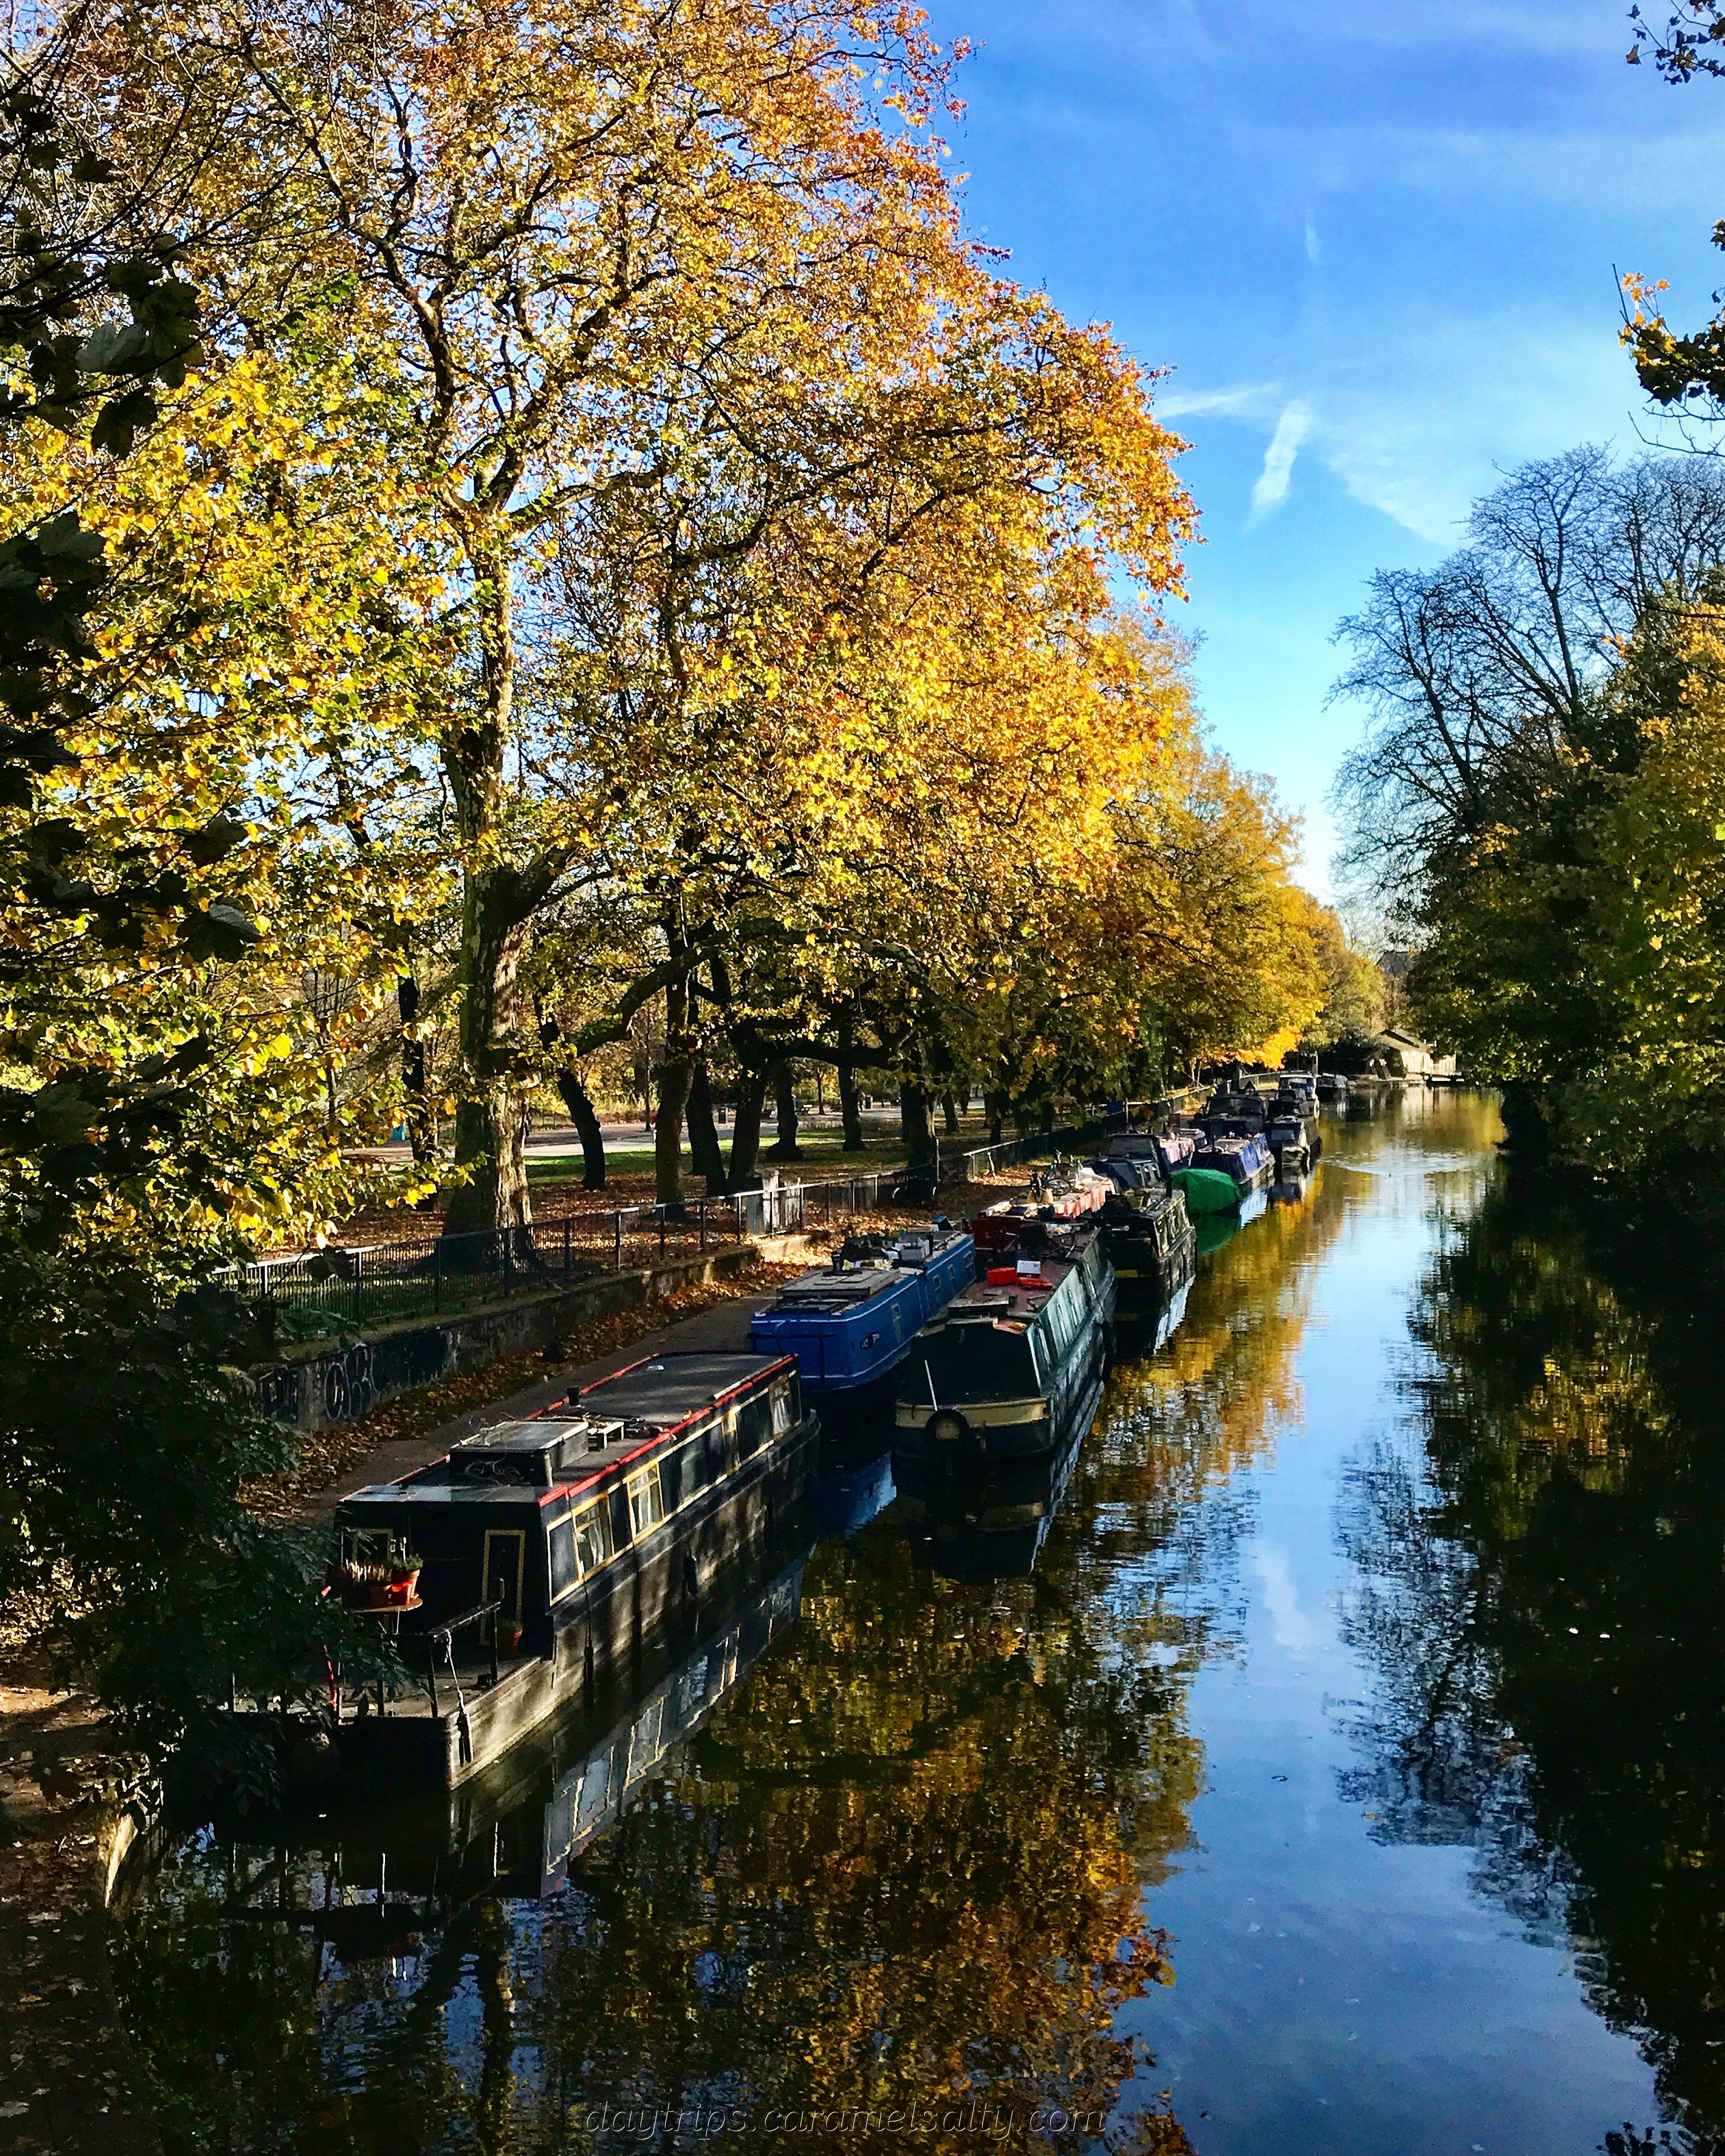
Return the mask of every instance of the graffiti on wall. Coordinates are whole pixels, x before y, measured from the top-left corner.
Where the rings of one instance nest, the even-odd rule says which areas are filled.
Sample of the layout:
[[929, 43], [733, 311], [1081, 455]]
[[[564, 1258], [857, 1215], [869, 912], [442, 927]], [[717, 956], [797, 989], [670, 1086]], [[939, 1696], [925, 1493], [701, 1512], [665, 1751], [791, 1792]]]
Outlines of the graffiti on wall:
[[408, 1388], [430, 1383], [445, 1373], [454, 1360], [453, 1340], [447, 1327], [428, 1327], [376, 1342], [352, 1340], [311, 1362], [274, 1365], [253, 1373], [254, 1391], [260, 1409], [273, 1419], [307, 1429], [361, 1419], [380, 1402]]

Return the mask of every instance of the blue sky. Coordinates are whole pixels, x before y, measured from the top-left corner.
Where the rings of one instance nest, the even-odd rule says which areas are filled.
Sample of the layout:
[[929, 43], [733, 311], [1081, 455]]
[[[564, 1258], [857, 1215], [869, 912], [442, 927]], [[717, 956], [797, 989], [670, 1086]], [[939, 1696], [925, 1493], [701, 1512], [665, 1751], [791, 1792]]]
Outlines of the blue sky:
[[1204, 518], [1178, 626], [1199, 634], [1199, 685], [1218, 744], [1245, 767], [1268, 773], [1307, 824], [1305, 880], [1324, 889], [1332, 837], [1322, 796], [1358, 715], [1324, 703], [1338, 660], [1329, 635], [1374, 567], [1432, 562], [1451, 547], [1470, 500], [1502, 468], [1589, 439], [1635, 449], [1641, 408], [1617, 332], [1613, 266], [1669, 278], [1673, 321], [1698, 325], [1725, 266], [1707, 240], [1725, 206], [1725, 84], [1669, 90], [1650, 67], [1626, 68], [1626, 0], [1417, 0], [1255, 8], [1202, 0], [934, 0], [935, 27], [981, 45], [960, 78], [968, 110], [951, 136], [973, 229], [1012, 252], [1011, 275], [1047, 289], [1069, 316], [1106, 321], [1143, 362], [1173, 367], [1158, 404], [1193, 445], [1181, 468]]

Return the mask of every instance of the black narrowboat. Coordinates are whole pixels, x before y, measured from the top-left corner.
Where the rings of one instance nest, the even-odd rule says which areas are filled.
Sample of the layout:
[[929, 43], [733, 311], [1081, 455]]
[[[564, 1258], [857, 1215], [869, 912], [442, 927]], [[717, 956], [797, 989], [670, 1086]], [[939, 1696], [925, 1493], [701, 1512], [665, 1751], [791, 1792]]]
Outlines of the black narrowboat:
[[1142, 1188], [1111, 1199], [1105, 1204], [1101, 1216], [1106, 1249], [1117, 1282], [1117, 1306], [1122, 1314], [1143, 1315], [1167, 1305], [1194, 1278], [1198, 1240], [1181, 1192], [1160, 1187]]
[[1044, 1458], [1058, 1450], [1066, 1421], [1106, 1368], [1116, 1299], [1115, 1282], [1097, 1221], [1050, 1223], [1000, 1209], [973, 1224], [978, 1247], [988, 1258], [986, 1279], [960, 1294], [918, 1335], [901, 1367], [895, 1411], [894, 1474], [901, 1489], [924, 1468], [946, 1475], [974, 1471], [1002, 1460]]
[[458, 1783], [564, 1704], [624, 1671], [650, 1639], [674, 1623], [696, 1621], [723, 1573], [757, 1554], [807, 1493], [819, 1457], [819, 1419], [804, 1409], [793, 1357], [707, 1353], [670, 1354], [638, 1363], [530, 1419], [495, 1426], [456, 1445], [445, 1457], [395, 1482], [364, 1488], [343, 1501], [336, 1517], [342, 1545], [326, 1589], [374, 1613], [396, 1635], [404, 1670], [393, 1695], [339, 1697], [343, 1763]]

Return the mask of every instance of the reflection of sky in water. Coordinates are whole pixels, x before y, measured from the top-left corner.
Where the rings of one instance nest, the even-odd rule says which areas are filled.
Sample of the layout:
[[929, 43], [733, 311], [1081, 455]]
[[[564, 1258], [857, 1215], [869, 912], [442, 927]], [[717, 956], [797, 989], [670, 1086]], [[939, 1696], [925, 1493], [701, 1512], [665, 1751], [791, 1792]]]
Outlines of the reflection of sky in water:
[[[1631, 1674], [1616, 1612], [1644, 1594], [1695, 1665], [1690, 1577], [1672, 1562], [1700, 1512], [1661, 1469], [1644, 1494], [1656, 1572], [1634, 1572], [1584, 1642], [1602, 1661], [1553, 1672], [1525, 1647], [1548, 1624], [1538, 1573], [1484, 1547], [1502, 1487], [1521, 1494], [1569, 1428], [1580, 1477], [1608, 1510], [1554, 1535], [1555, 1594], [1624, 1540], [1613, 1460], [1635, 1452], [1645, 1341], [1580, 1260], [1484, 1199], [1499, 1173], [1486, 1104], [1412, 1094], [1399, 1112], [1325, 1123], [1328, 1155], [1301, 1205], [1274, 1205], [1204, 1258], [1183, 1325], [1152, 1358], [1126, 1351], [1030, 1576], [956, 1581], [914, 1557], [880, 1460], [826, 1478], [819, 1548], [718, 1623], [723, 1638], [616, 1703], [620, 1719], [500, 1779], [501, 1823], [467, 1798], [386, 1820], [391, 1897], [407, 1902], [433, 1874], [459, 1887], [393, 1963], [326, 1959], [322, 1983], [254, 1921], [223, 1942], [277, 1954], [283, 1999], [316, 1998], [316, 2048], [285, 2058], [283, 2024], [254, 2021], [245, 2101], [318, 2118], [331, 2089], [363, 2092], [356, 2156], [403, 2147], [517, 2156], [562, 2107], [629, 2087], [653, 2102], [722, 2088], [739, 2102], [855, 2100], [837, 2078], [861, 2070], [926, 2097], [939, 2076], [1049, 2090], [1086, 2059], [1106, 2104], [1124, 2068], [1112, 2038], [1140, 2040], [1121, 2116], [1164, 2091], [1187, 2139], [1152, 2138], [1159, 2156], [1587, 2156], [1623, 2121], [1657, 2121], [1653, 2073], [1620, 2021], [1671, 2029], [1708, 1984], [1707, 1874], [1657, 1943], [1687, 1958], [1662, 1993], [1625, 1953], [1625, 1910], [1653, 1877], [1646, 1850], [1705, 1825], [1661, 1799], [1642, 1805], [1623, 1862], [1598, 1861], [1624, 1820], [1610, 1779], [1577, 1768], [1606, 1679]], [[210, 1935], [161, 1958], [178, 2017], [158, 2046], [225, 2122], [239, 2100], [207, 2080], [213, 2034], [229, 2020]], [[1414, 1378], [1438, 1366], [1409, 1331], [1415, 1308], [1450, 1327], [1453, 1451], [1479, 1476], [1466, 1532], [1438, 1520]], [[1165, 1928], [1174, 1984], [1127, 1981], [1117, 2008], [1101, 1997], [1101, 1975], [1135, 1927], [1146, 1954]], [[1434, 1717], [1437, 1772], [1410, 1777], [1398, 1748], [1452, 1662], [1460, 1706]], [[1705, 1779], [1676, 1745], [1635, 1741], [1619, 1739], [1631, 1774]], [[1466, 1296], [1423, 1302], [1436, 1251], [1467, 1258]], [[233, 1852], [203, 1835], [182, 1862], [218, 1894]], [[1543, 1737], [1505, 1746], [1507, 1703], [1546, 1700]], [[1555, 1836], [1541, 1813], [1540, 1775], [1569, 1773], [1568, 1812]], [[336, 1884], [365, 1897], [377, 1854], [362, 1832]], [[331, 1882], [302, 1856], [282, 1891], [317, 1907]], [[1468, 1636], [1492, 1583], [1510, 1635]], [[261, 1845], [237, 1856], [267, 1887], [275, 1859]], [[1600, 1453], [1598, 1417], [1622, 1399], [1621, 1428]], [[570, 1885], [536, 1902], [540, 1883], [568, 1856]], [[1709, 2026], [1671, 2047], [1708, 2061]], [[1571, 1923], [1609, 1933], [1603, 1947], [1572, 1943]]]
[[[1374, 1435], [1403, 1418], [1394, 1378], [1408, 1360], [1407, 1312], [1431, 1248], [1435, 1179], [1490, 1175], [1491, 1154], [1457, 1152], [1445, 1123], [1471, 1104], [1425, 1103], [1414, 1096], [1404, 1118], [1327, 1126], [1327, 1168], [1368, 1170], [1330, 1179], [1348, 1209], [1337, 1234], [1308, 1260], [1317, 1273], [1296, 1373], [1304, 1419], [1230, 1488], [1255, 1499], [1240, 1563], [1248, 1594], [1244, 1654], [1200, 1671], [1189, 1695], [1192, 1725], [1204, 1749], [1207, 1784], [1192, 1816], [1199, 1849], [1153, 1898], [1154, 1920], [1171, 1930], [1177, 1982], [1125, 2014], [1157, 2056], [1155, 2075], [1202, 2156], [1424, 2156], [1479, 2148], [1497, 2156], [1578, 2156], [1623, 2121], [1655, 2118], [1651, 2075], [1634, 2044], [1589, 2012], [1568, 1954], [1528, 1943], [1520, 1923], [1471, 1890], [1475, 1852], [1466, 1846], [1378, 1845], [1359, 1806], [1338, 1796], [1338, 1777], [1358, 1763], [1335, 1710], [1371, 1689], [1372, 1675], [1341, 1642], [1335, 1615], [1353, 1572], [1337, 1545], [1335, 1516], [1341, 1480]], [[1205, 1323], [1201, 1281], [1188, 1325]]]

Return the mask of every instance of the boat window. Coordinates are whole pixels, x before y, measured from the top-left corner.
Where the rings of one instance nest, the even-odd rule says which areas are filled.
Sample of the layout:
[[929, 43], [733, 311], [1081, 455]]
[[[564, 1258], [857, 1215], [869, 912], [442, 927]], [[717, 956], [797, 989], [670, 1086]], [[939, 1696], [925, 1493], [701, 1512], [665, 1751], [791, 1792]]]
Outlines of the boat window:
[[766, 1393], [759, 1393], [741, 1403], [737, 1411], [737, 1445], [739, 1459], [751, 1458], [771, 1434], [772, 1409], [770, 1399]]
[[721, 1480], [728, 1471], [732, 1460], [726, 1429], [722, 1423], [715, 1423], [706, 1433], [706, 1471], [703, 1481], [707, 1485]]
[[578, 1576], [572, 1519], [567, 1515], [551, 1524], [548, 1542], [550, 1597], [554, 1600], [574, 1584]]
[[603, 1812], [613, 1775], [609, 1755], [601, 1753], [588, 1762], [581, 1783], [579, 1795], [575, 1806], [575, 1822], [578, 1833], [589, 1830]]
[[772, 1425], [774, 1435], [781, 1435], [789, 1430], [800, 1418], [794, 1396], [798, 1383], [796, 1378], [788, 1377], [777, 1380], [771, 1389]]
[[701, 1431], [660, 1460], [660, 1484], [664, 1491], [664, 1509], [671, 1513], [689, 1502], [704, 1481], [700, 1471], [705, 1459], [705, 1431]]
[[665, 1519], [665, 1510], [658, 1467], [656, 1462], [629, 1478], [627, 1487], [633, 1534], [638, 1538]]
[[588, 1503], [570, 1518], [575, 1562], [579, 1577], [587, 1575], [607, 1561], [614, 1553], [609, 1510], [607, 1500], [603, 1496]]
[[904, 1368], [907, 1395], [926, 1400], [932, 1379], [934, 1399], [943, 1404], [1024, 1398], [1038, 1393], [1040, 1383], [1033, 1358], [1029, 1332], [1000, 1331], [990, 1323], [950, 1324], [934, 1337], [921, 1340]]

